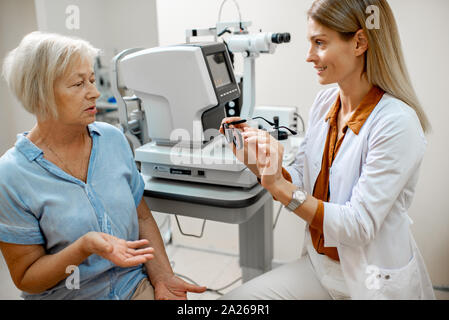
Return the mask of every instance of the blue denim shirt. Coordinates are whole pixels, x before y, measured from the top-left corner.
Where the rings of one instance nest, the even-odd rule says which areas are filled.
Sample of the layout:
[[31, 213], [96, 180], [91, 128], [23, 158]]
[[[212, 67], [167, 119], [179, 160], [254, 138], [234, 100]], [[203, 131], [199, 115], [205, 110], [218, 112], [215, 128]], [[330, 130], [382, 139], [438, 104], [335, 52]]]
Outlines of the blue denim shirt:
[[[95, 231], [107, 233], [130, 241], [139, 239], [139, 230], [136, 208], [142, 199], [144, 188], [144, 182], [136, 167], [131, 150], [125, 136], [116, 128], [106, 123], [96, 122], [87, 126], [93, 141], [86, 183], [71, 176], [43, 157], [43, 152], [26, 137], [27, 133], [19, 134], [15, 146], [7, 151], [0, 159], [0, 241], [10, 243], [30, 245], [35, 244], [43, 245], [47, 254], [56, 254], [88, 232]], [[68, 289], [65, 279], [52, 288], [40, 294], [21, 293], [25, 299], [129, 299], [142, 279], [146, 277], [143, 265], [130, 268], [122, 268], [95, 254], [88, 257], [79, 267], [80, 284], [78, 289]]]

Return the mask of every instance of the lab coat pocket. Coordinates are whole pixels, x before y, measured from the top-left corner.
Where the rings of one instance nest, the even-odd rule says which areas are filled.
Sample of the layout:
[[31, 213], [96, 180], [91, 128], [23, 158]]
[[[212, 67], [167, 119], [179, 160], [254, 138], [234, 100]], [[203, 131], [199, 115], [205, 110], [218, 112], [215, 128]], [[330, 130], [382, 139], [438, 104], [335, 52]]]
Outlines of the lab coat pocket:
[[416, 257], [415, 253], [406, 266], [398, 269], [384, 269], [380, 268], [378, 276], [380, 283], [380, 289], [378, 293], [377, 299], [402, 300], [414, 300], [422, 298], [422, 292], [419, 269], [418, 263]]

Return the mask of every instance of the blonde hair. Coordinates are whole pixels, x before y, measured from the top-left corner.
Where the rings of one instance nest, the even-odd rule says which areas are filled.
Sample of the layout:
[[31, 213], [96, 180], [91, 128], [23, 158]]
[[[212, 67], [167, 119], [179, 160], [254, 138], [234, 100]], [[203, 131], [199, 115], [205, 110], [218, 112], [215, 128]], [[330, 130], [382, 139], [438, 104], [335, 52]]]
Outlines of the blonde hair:
[[[365, 70], [368, 80], [371, 84], [376, 85], [386, 92], [401, 100], [415, 110], [424, 132], [430, 132], [431, 126], [420, 104], [410, 79], [405, 63], [397, 25], [392, 11], [386, 0], [315, 0], [307, 13], [309, 18], [339, 33], [343, 39], [351, 39], [358, 30], [362, 29], [368, 39], [368, 48], [365, 54]], [[369, 6], [377, 7], [379, 25], [373, 28], [367, 26], [367, 20], [369, 16], [366, 12]]]
[[50, 116], [57, 118], [57, 110], [54, 92], [54, 83], [70, 69], [74, 63], [80, 59], [89, 59], [93, 63], [94, 58], [99, 54], [99, 50], [95, 48], [85, 40], [50, 33], [36, 32], [32, 32], [23, 38], [18, 47], [9, 52], [4, 61], [2, 74], [12, 92], [26, 110], [31, 113], [44, 119]]

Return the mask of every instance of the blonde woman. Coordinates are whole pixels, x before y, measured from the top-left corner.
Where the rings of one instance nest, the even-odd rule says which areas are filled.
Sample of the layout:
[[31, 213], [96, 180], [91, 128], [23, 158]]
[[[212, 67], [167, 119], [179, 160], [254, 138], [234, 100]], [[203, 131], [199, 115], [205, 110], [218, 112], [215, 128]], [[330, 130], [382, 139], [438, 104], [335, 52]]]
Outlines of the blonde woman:
[[[282, 146], [276, 140], [260, 131], [242, 124], [234, 126], [243, 132], [245, 147], [243, 154], [236, 154], [259, 178], [261, 183], [274, 197], [307, 223], [302, 256], [299, 260], [273, 270], [245, 284], [222, 298], [225, 299], [434, 299], [432, 285], [422, 258], [410, 230], [411, 221], [406, 212], [411, 205], [426, 145], [424, 133], [429, 130], [429, 123], [414, 93], [404, 62], [396, 22], [386, 0], [316, 0], [308, 12], [308, 36], [310, 47], [307, 58], [317, 71], [320, 85], [336, 83], [338, 86], [321, 91], [316, 98], [309, 115], [308, 131], [292, 166], [282, 169]], [[369, 7], [374, 6], [379, 23], [377, 28], [367, 24]], [[249, 163], [249, 154], [257, 158], [256, 163]], [[230, 123], [240, 118], [227, 118], [223, 122]]]
[[[130, 148], [124, 135], [112, 125], [95, 122], [97, 92], [92, 62], [99, 51], [85, 41], [48, 33], [34, 32], [24, 37], [17, 48], [10, 52], [4, 62], [3, 73], [13, 93], [25, 109], [36, 116], [37, 123], [31, 131], [18, 135], [17, 143], [0, 158], [0, 248], [6, 261], [13, 281], [25, 299], [185, 299], [187, 292], [204, 292], [206, 288], [188, 284], [174, 275], [166, 254], [158, 228], [143, 197], [144, 182], [136, 168]], [[65, 281], [73, 270], [74, 275]]]

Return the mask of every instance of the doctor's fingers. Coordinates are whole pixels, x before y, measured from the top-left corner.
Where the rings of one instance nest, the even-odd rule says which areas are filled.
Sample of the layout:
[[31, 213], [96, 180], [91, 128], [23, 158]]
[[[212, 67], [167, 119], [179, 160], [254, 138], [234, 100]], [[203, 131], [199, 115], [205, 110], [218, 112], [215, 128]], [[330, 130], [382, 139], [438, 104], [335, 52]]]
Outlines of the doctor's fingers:
[[[220, 130], [220, 133], [224, 134], [223, 129], [223, 124], [229, 123], [242, 120], [240, 117], [228, 117], [223, 119], [220, 125], [219, 132]], [[249, 127], [248, 124], [244, 123], [240, 123], [242, 124], [230, 125], [229, 124], [229, 128], [235, 128], [239, 129], [244, 130], [244, 128]]]
[[265, 146], [263, 147], [271, 148], [275, 147], [278, 143], [277, 141], [270, 138], [270, 136], [255, 134], [251, 133], [253, 134], [245, 135], [242, 134], [244, 141], [248, 146], [248, 147], [253, 146], [255, 145], [257, 149], [261, 143]]
[[253, 137], [257, 137], [260, 141], [265, 141], [268, 139], [270, 139], [270, 134], [267, 132], [263, 130], [256, 129], [254, 128], [248, 127], [243, 130], [245, 131], [241, 133], [243, 139], [248, 139]]
[[259, 172], [264, 175], [273, 175], [277, 173], [280, 169], [282, 165], [283, 153], [277, 144], [271, 143], [258, 143], [257, 162], [256, 162]]

